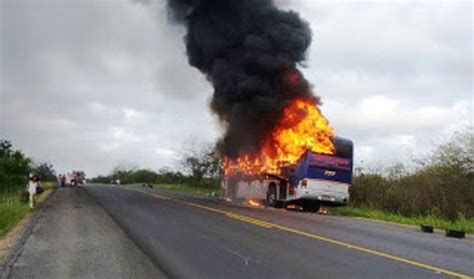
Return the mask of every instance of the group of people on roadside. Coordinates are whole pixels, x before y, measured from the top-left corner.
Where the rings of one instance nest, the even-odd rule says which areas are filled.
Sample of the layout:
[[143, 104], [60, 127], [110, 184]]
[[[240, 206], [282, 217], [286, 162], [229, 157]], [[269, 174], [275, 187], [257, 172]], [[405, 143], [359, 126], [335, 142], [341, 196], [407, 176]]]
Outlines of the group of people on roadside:
[[66, 175], [58, 174], [57, 178], [57, 182], [56, 186], [59, 187], [65, 187], [66, 185]]
[[68, 185], [72, 186], [70, 187], [75, 187], [77, 186], [77, 182], [76, 178], [72, 178], [68, 175], [70, 177], [69, 180], [65, 174], [62, 174], [64, 175], [58, 174], [57, 178], [56, 185], [58, 188], [61, 187], [65, 187]]
[[[31, 174], [30, 174], [28, 183], [26, 189], [27, 187], [26, 192], [24, 192], [25, 197], [22, 196], [22, 199], [25, 203], [27, 199], [28, 200], [30, 209], [33, 209], [35, 205], [36, 194], [42, 193], [43, 189], [40, 183], [38, 176]], [[65, 187], [68, 185], [67, 178], [65, 174], [58, 174], [56, 182], [56, 187]], [[76, 187], [77, 183], [76, 179], [70, 179], [69, 183], [71, 187]], [[28, 195], [28, 198], [25, 196]]]

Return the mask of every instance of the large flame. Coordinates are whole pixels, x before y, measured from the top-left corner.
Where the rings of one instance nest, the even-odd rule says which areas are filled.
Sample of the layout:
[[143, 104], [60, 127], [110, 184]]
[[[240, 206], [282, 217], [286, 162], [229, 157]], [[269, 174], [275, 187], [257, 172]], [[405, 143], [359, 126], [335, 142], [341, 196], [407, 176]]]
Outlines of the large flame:
[[294, 99], [284, 111], [284, 114], [272, 132], [265, 138], [259, 153], [255, 155], [247, 154], [236, 159], [224, 158], [224, 171], [226, 176], [237, 174], [250, 176], [262, 173], [270, 173], [279, 174], [282, 166], [293, 164], [303, 155], [306, 150], [310, 150], [317, 153], [328, 154], [333, 154], [335, 149], [331, 139], [334, 135], [333, 129], [329, 126], [329, 122], [320, 112], [315, 101], [311, 99]]

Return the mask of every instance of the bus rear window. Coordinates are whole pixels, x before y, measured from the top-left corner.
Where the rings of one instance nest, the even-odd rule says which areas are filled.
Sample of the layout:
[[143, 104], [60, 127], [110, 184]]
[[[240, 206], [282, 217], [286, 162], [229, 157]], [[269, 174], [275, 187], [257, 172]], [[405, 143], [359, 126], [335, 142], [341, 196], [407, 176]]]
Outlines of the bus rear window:
[[351, 170], [352, 168], [352, 160], [350, 159], [341, 158], [329, 155], [325, 155], [312, 153], [310, 157], [309, 166], [313, 166], [325, 168], [331, 168], [343, 170]]

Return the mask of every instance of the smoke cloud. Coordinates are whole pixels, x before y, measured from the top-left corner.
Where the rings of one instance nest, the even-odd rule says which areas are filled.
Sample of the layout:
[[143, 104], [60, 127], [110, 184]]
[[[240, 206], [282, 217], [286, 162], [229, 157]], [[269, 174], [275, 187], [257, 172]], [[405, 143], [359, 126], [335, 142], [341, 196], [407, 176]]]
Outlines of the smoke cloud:
[[187, 33], [184, 38], [190, 65], [200, 70], [212, 84], [214, 89], [211, 105], [211, 109], [218, 117], [225, 131], [217, 146], [222, 155], [234, 158], [244, 153], [249, 154], [259, 151], [263, 141], [273, 129], [283, 114], [284, 109], [294, 98], [310, 98], [318, 102], [318, 98], [313, 95], [309, 84], [297, 68], [297, 64], [305, 60], [305, 52], [311, 42], [311, 31], [308, 24], [296, 12], [279, 10], [271, 0], [168, 0], [169, 17], [172, 22], [186, 25]]

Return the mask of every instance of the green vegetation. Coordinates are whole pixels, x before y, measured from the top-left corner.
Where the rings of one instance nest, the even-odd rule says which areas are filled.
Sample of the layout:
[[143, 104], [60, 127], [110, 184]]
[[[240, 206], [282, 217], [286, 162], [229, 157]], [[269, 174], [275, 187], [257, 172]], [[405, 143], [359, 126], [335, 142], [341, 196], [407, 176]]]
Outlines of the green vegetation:
[[155, 184], [173, 184], [188, 185], [197, 188], [201, 188], [205, 191], [209, 192], [217, 189], [219, 184], [220, 160], [214, 155], [211, 145], [204, 145], [196, 146], [190, 143], [188, 147], [182, 149], [180, 164], [180, 170], [171, 170], [167, 168], [160, 169], [156, 172], [152, 170], [133, 167], [119, 166], [114, 169], [111, 174], [104, 176], [99, 176], [90, 180], [91, 183], [112, 183], [120, 179], [120, 184], [138, 184], [142, 183]]
[[[24, 188], [20, 187], [20, 188], [8, 191], [4, 191], [0, 196], [0, 238], [4, 236], [8, 232], [30, 211], [27, 203], [20, 203], [20, 195]], [[56, 186], [54, 182], [42, 182], [41, 185], [45, 191], [52, 189]]]
[[117, 180], [120, 180], [122, 184], [154, 183], [161, 184], [180, 184], [185, 183], [189, 180], [184, 174], [178, 171], [173, 171], [166, 169], [162, 169], [157, 172], [151, 170], [145, 169], [130, 168], [122, 167], [116, 167], [110, 175], [104, 176], [99, 176], [90, 180], [90, 182], [95, 183], [110, 183]]
[[40, 181], [56, 181], [56, 174], [52, 164], [46, 163], [39, 163], [33, 165], [31, 172], [38, 177]]
[[[12, 144], [6, 140], [0, 140], [0, 237], [2, 237], [20, 221], [29, 211], [28, 205], [20, 202], [20, 194], [25, 188], [28, 181], [28, 177], [30, 173], [37, 175], [41, 178], [50, 178], [55, 176], [54, 171], [51, 165], [44, 163], [36, 164], [28, 157], [20, 151], [12, 149]], [[42, 182], [42, 186], [45, 190], [54, 187], [54, 182]]]
[[45, 182], [41, 182], [41, 185], [45, 192], [47, 190], [54, 189], [56, 186], [56, 182], [51, 181], [47, 181]]
[[332, 212], [338, 215], [349, 216], [354, 216], [380, 220], [397, 223], [418, 226], [422, 224], [428, 224], [432, 225], [436, 228], [441, 229], [445, 229], [449, 228], [462, 230], [469, 233], [474, 233], [474, 219], [460, 219], [453, 221], [449, 221], [445, 219], [435, 216], [430, 215], [426, 216], [409, 217], [403, 216], [399, 214], [390, 213], [374, 209], [348, 206], [346, 207], [342, 207], [331, 209], [331, 213]]
[[206, 195], [204, 196], [210, 195], [211, 192], [215, 192], [216, 197], [217, 195], [218, 197], [220, 193], [220, 189], [214, 189], [206, 188], [191, 186], [184, 184], [157, 184], [152, 186], [154, 187], [152, 188], [161, 189], [188, 193], [196, 195]]
[[424, 223], [433, 225], [439, 228], [462, 228], [473, 233], [474, 227], [474, 162], [473, 158], [474, 150], [474, 134], [471, 129], [461, 133], [457, 133], [450, 141], [435, 148], [431, 155], [413, 162], [415, 166], [411, 169], [399, 164], [378, 172], [369, 172], [359, 169], [354, 177], [351, 198], [351, 207], [335, 209], [335, 212], [345, 215], [351, 215], [415, 225]]
[[3, 192], [0, 196], [0, 238], [4, 236], [8, 231], [13, 228], [16, 223], [20, 220], [29, 212], [29, 208], [27, 204], [20, 202], [20, 194], [22, 190], [18, 189], [15, 191]]
[[9, 192], [14, 191], [23, 186], [27, 183], [28, 179], [28, 175], [30, 172], [32, 163], [31, 159], [24, 155], [21, 151], [12, 149], [12, 144], [8, 141], [4, 140], [0, 140], [0, 193], [5, 194], [5, 196]]
[[4, 236], [28, 211], [28, 206], [19, 202], [20, 194], [27, 182], [28, 174], [31, 169], [31, 160], [20, 151], [16, 150], [12, 150], [12, 145], [9, 141], [1, 140], [0, 143], [0, 237]]

